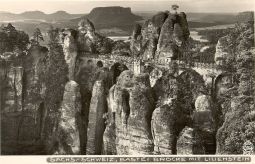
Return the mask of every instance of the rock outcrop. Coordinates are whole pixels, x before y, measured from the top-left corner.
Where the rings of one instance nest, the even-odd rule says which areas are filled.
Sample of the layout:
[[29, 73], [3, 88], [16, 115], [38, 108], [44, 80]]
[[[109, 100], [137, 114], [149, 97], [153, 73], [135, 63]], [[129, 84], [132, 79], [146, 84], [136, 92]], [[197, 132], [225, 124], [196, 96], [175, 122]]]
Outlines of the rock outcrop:
[[210, 97], [205, 95], [202, 95], [198, 96], [195, 102], [195, 110], [193, 113], [193, 126], [196, 132], [201, 138], [201, 140], [205, 149], [205, 153], [208, 154], [215, 154], [215, 149], [216, 145], [215, 140], [215, 131], [216, 131], [214, 118], [213, 117], [213, 106], [212, 101]]
[[227, 37], [223, 37], [219, 39], [217, 44], [216, 46], [215, 61], [217, 65], [224, 66], [222, 65], [226, 64], [226, 62], [227, 58], [231, 55], [227, 50], [227, 45], [226, 47], [228, 37], [227, 39]]
[[77, 44], [73, 35], [72, 36], [72, 32], [68, 31], [68, 32], [64, 38], [63, 45], [63, 50], [65, 57], [66, 62], [68, 66], [68, 76], [69, 80], [74, 80], [76, 59], [78, 52], [77, 48]]
[[[43, 80], [45, 68], [45, 63], [43, 59], [47, 53], [47, 48], [38, 46], [30, 48], [27, 55], [21, 54], [17, 55], [14, 54], [3, 60], [1, 58], [1, 70], [0, 81], [1, 85], [0, 90], [1, 94], [0, 99], [1, 97], [1, 126], [3, 130], [1, 134], [2, 141], [1, 148], [1, 154], [29, 154], [40, 147], [40, 151], [35, 152], [38, 154], [43, 152], [43, 145], [40, 140], [41, 138], [43, 124], [44, 110], [43, 100], [45, 93], [45, 86]], [[23, 146], [17, 147], [18, 144]], [[30, 131], [30, 133], [26, 132]]]
[[78, 25], [79, 26], [78, 29], [79, 31], [78, 44], [79, 42], [78, 47], [79, 51], [85, 52], [89, 52], [91, 53], [95, 52], [95, 43], [96, 37], [94, 25], [87, 19], [84, 19], [80, 21]]
[[115, 120], [116, 136], [116, 146], [117, 154], [153, 154], [153, 142], [150, 125], [150, 120], [152, 113], [154, 104], [154, 99], [152, 95], [152, 91], [150, 87], [148, 75], [144, 75], [134, 76], [131, 71], [124, 71], [120, 75], [116, 84], [111, 90], [109, 100], [109, 104], [111, 108], [114, 118], [109, 120]]
[[86, 19], [82, 19], [79, 23], [78, 31], [78, 50], [81, 55], [84, 54], [107, 54], [111, 52], [112, 50], [113, 45], [113, 41], [110, 39], [100, 35], [96, 32], [95, 33], [95, 28], [93, 24], [90, 20]]
[[134, 85], [132, 89], [129, 93], [129, 103], [130, 111], [129, 116], [127, 122], [128, 131], [130, 136], [129, 142], [130, 142], [129, 154], [133, 155], [138, 154], [152, 154], [153, 148], [153, 141], [151, 131], [151, 126], [150, 122], [153, 110], [154, 110], [154, 99], [152, 94], [152, 90], [150, 86], [149, 79], [148, 75], [146, 73], [145, 75], [141, 74], [142, 75], [136, 76], [134, 78]]
[[254, 113], [253, 115], [254, 107], [254, 73], [250, 71], [254, 69], [254, 44], [250, 43], [254, 42], [254, 29], [250, 22], [248, 23], [240, 24], [238, 29], [237, 29], [225, 37], [234, 38], [227, 43], [228, 51], [232, 51], [235, 58], [233, 66], [234, 70], [231, 75], [230, 73], [227, 82], [231, 84], [228, 92], [221, 92], [221, 97], [226, 96], [225, 101], [218, 101], [219, 104], [221, 104], [223, 113], [223, 123], [219, 129], [218, 129], [216, 138], [217, 140], [217, 154], [248, 154], [247, 150], [245, 146], [247, 142], [255, 144], [254, 137]]
[[158, 41], [160, 33], [161, 26], [162, 26], [167, 16], [167, 14], [165, 13], [160, 13], [154, 16], [153, 16], [151, 20], [147, 20], [144, 24], [141, 30], [141, 34], [143, 39], [142, 42], [142, 51], [143, 51], [141, 55], [143, 56], [143, 59], [153, 59], [155, 56], [155, 52], [157, 48]]
[[65, 86], [68, 81], [68, 66], [65, 60], [64, 52], [63, 51], [63, 47], [59, 44], [54, 43], [50, 45], [47, 62], [45, 74], [45, 87], [46, 87], [44, 101], [46, 113], [43, 120], [44, 124], [42, 128], [42, 138], [47, 149], [47, 151], [46, 149], [47, 154], [51, 154], [57, 151], [58, 149], [58, 145], [56, 144], [58, 140], [58, 132], [57, 130], [60, 113], [59, 109], [60, 109], [65, 89]]
[[157, 83], [157, 82], [163, 75], [163, 71], [159, 69], [156, 68], [152, 70], [149, 75], [150, 75], [150, 83], [151, 87], [154, 87]]
[[131, 38], [130, 47], [130, 48], [132, 55], [137, 57], [138, 56], [139, 56], [142, 46], [142, 41], [141, 43], [142, 39], [141, 30], [142, 29], [141, 25], [137, 24], [134, 27]]
[[153, 59], [157, 60], [162, 63], [166, 63], [176, 58], [181, 55], [180, 49], [187, 40], [189, 36], [189, 32], [188, 25], [185, 13], [176, 14], [172, 14], [167, 12], [160, 12], [154, 16], [149, 20], [145, 22], [142, 28], [139, 25], [135, 26], [132, 36], [131, 45], [131, 50], [134, 56], [138, 56], [145, 60], [149, 60]]
[[154, 141], [154, 153], [157, 154], [175, 154], [176, 152], [176, 142], [178, 131], [179, 131], [181, 127], [177, 124], [180, 120], [181, 118], [179, 114], [177, 95], [178, 91], [178, 85], [176, 77], [169, 71], [161, 71], [161, 76], [156, 82], [156, 83], [153, 88], [155, 96], [157, 101], [157, 105], [158, 107], [153, 112], [151, 124], [153, 137]]
[[60, 154], [80, 154], [80, 149], [81, 151], [80, 144], [80, 137], [78, 125], [78, 118], [81, 112], [81, 102], [80, 89], [78, 85], [75, 81], [69, 81], [65, 86], [65, 90], [64, 92], [62, 104], [60, 110], [60, 117], [58, 129], [59, 133], [59, 145], [60, 143], [59, 149], [57, 153]]
[[169, 155], [174, 154], [176, 150], [176, 130], [175, 125], [176, 127], [177, 114], [177, 108], [175, 102], [173, 102], [169, 104], [166, 104], [155, 109], [152, 116], [151, 126], [154, 143], [154, 154]]
[[203, 147], [202, 140], [200, 137], [193, 128], [187, 127], [185, 127], [180, 134], [177, 141], [177, 155], [189, 155], [200, 154], [204, 154], [205, 152], [205, 148]]
[[91, 101], [89, 114], [89, 118], [87, 134], [87, 149], [86, 154], [89, 154], [94, 155], [92, 154], [100, 155], [101, 153], [102, 148], [103, 144], [103, 135], [105, 128], [105, 123], [104, 114], [107, 113], [107, 96], [106, 98], [107, 93], [107, 89], [105, 85], [104, 81], [100, 80], [101, 81], [96, 81], [93, 87], [93, 89]]
[[[23, 84], [23, 80], [22, 82], [23, 76], [23, 67], [10, 67], [8, 68], [3, 68], [6, 69], [6, 70], [2, 72], [4, 74], [1, 74], [1, 93], [3, 97], [2, 96], [1, 103], [2, 108], [1, 112], [18, 112], [22, 111], [23, 101], [22, 103]], [[2, 63], [4, 66], [4, 61]], [[6, 64], [8, 64], [7, 61]]]
[[116, 142], [116, 118], [115, 120], [117, 107], [116, 101], [114, 95], [115, 85], [113, 85], [109, 91], [108, 98], [107, 96], [108, 110], [106, 117], [106, 123], [107, 123], [105, 131], [103, 137], [103, 154], [110, 155], [117, 155], [116, 145], [115, 140]]

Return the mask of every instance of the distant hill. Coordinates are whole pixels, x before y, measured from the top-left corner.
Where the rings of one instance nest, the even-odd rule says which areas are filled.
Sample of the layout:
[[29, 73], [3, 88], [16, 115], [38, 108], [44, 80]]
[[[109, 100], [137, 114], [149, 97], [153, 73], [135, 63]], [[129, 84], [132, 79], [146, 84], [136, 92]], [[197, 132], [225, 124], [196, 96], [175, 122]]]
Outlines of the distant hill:
[[242, 12], [238, 13], [237, 18], [237, 22], [240, 22], [238, 23], [253, 21], [254, 23], [254, 12], [252, 11], [245, 11], [247, 12]]
[[64, 11], [58, 11], [54, 13], [50, 14], [45, 14], [44, 12], [40, 11], [27, 11], [20, 14], [16, 14], [8, 12], [0, 12], [0, 21], [14, 21], [29, 20], [33, 20], [50, 21], [54, 21], [65, 20], [77, 18], [82, 16], [85, 14], [70, 14]]
[[75, 23], [77, 23], [82, 19], [88, 19], [93, 22], [94, 26], [95, 24], [96, 29], [109, 28], [114, 28], [112, 27], [119, 28], [125, 30], [131, 30], [137, 21], [143, 20], [144, 19], [140, 16], [136, 15], [131, 12], [131, 8], [128, 7], [126, 8], [118, 6], [115, 6], [111, 7], [99, 7], [92, 9], [92, 11], [87, 15], [77, 19], [69, 20]]
[[[201, 22], [209, 24], [208, 25], [217, 23], [224, 24], [222, 23], [228, 24], [235, 23], [236, 21], [236, 17], [238, 13], [186, 13], [188, 21], [191, 22]], [[140, 11], [142, 12], [135, 12], [135, 14], [141, 16], [146, 19], [148, 19], [150, 18], [157, 13], [156, 11], [150, 12], [144, 12]]]
[[187, 13], [187, 15], [188, 21], [195, 22], [213, 23], [218, 23], [222, 24], [223, 23], [228, 24], [237, 22], [236, 21], [236, 17], [237, 13]]

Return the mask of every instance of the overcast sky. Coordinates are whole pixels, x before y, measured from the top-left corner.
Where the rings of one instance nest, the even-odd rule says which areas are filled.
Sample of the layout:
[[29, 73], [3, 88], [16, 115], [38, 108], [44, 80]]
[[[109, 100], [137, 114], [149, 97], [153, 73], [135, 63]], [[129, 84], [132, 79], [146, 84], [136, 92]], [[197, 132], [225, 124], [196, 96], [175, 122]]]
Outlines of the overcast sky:
[[137, 1], [127, 0], [100, 0], [102, 1], [96, 0], [0, 0], [0, 11], [7, 11], [16, 13], [20, 13], [26, 11], [31, 11], [38, 10], [42, 11], [46, 13], [52, 13], [59, 10], [64, 10], [70, 13], [89, 13], [93, 7], [116, 6], [131, 7], [132, 11], [160, 11], [169, 10], [172, 4], [176, 4], [180, 6], [180, 11], [191, 12], [237, 12], [250, 10], [255, 11], [255, 0], [141, 0]]

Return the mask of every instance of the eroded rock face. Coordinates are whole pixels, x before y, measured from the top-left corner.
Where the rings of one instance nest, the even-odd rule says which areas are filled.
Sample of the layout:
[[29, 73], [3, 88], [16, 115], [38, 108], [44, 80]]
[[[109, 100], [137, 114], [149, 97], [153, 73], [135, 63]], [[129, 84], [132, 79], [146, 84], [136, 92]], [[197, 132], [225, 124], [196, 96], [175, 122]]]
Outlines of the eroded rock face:
[[137, 56], [139, 56], [142, 46], [142, 41], [141, 43], [142, 39], [141, 30], [142, 29], [141, 25], [137, 24], [136, 24], [133, 30], [132, 34], [131, 38], [132, 37], [130, 44], [130, 48], [132, 55]]
[[151, 73], [150, 71], [150, 83], [151, 87], [154, 87], [159, 79], [162, 77], [163, 73], [163, 71], [159, 69], [155, 68], [157, 69], [153, 69]]
[[216, 129], [215, 128], [215, 124], [213, 116], [213, 106], [212, 101], [210, 97], [205, 95], [202, 95], [198, 96], [195, 102], [195, 110], [193, 114], [193, 125], [196, 131], [201, 138], [202, 142], [203, 140], [203, 145], [205, 149], [205, 153], [210, 154], [214, 154], [216, 149], [215, 137], [215, 133]]
[[88, 19], [84, 19], [80, 21], [78, 25], [79, 35], [78, 40], [79, 46], [78, 44], [79, 51], [88, 52], [92, 53], [95, 52], [95, 43], [96, 37], [94, 25]]
[[177, 118], [176, 105], [173, 101], [172, 103], [168, 104], [166, 104], [155, 109], [152, 116], [151, 126], [152, 128], [152, 132], [154, 143], [154, 154], [156, 154], [169, 155], [174, 154], [175, 150], [176, 143], [176, 132], [175, 127]]
[[81, 98], [79, 85], [74, 81], [69, 81], [65, 86], [65, 90], [62, 103], [60, 110], [61, 115], [60, 113], [59, 131], [59, 135], [60, 149], [58, 153], [59, 154], [80, 154], [80, 141], [78, 123], [77, 118], [80, 114], [81, 110]]
[[178, 132], [183, 127], [179, 127], [178, 123], [181, 119], [178, 107], [178, 103], [177, 96], [178, 86], [176, 77], [168, 71], [164, 71], [162, 77], [157, 80], [156, 83], [153, 88], [155, 96], [157, 100], [157, 106], [158, 106], [154, 111], [152, 117], [152, 131], [154, 142], [154, 153], [157, 154], [175, 154], [176, 150], [176, 140]]
[[45, 96], [45, 92], [46, 88], [45, 83], [45, 76], [47, 63], [45, 58], [46, 58], [48, 51], [49, 50], [45, 47], [37, 46], [32, 46], [29, 50], [29, 54], [25, 57], [24, 68], [24, 83], [26, 84], [25, 89], [23, 93], [24, 105], [24, 109], [34, 111], [38, 110], [39, 106], [42, 102]]
[[[9, 154], [20, 153], [18, 148], [16, 148], [16, 143], [20, 142], [26, 138], [25, 140], [33, 140], [36, 132], [33, 125], [29, 126], [24, 126], [24, 123], [28, 123], [29, 117], [25, 120], [24, 117], [22, 122], [21, 112], [23, 108], [22, 94], [23, 82], [22, 84], [23, 72], [23, 67], [11, 67], [10, 68], [11, 64], [4, 61], [0, 61], [0, 71], [1, 69], [0, 78], [0, 97], [1, 119], [1, 154]], [[25, 135], [24, 130], [29, 130], [29, 128], [33, 129], [35, 133], [31, 132], [29, 135]]]
[[130, 145], [128, 128], [127, 123], [130, 112], [129, 97], [130, 99], [129, 93], [127, 89], [130, 89], [133, 85], [133, 73], [130, 71], [125, 71], [121, 73], [115, 86], [114, 93], [114, 99], [116, 106], [112, 109], [116, 110], [115, 118], [116, 122], [116, 144], [117, 154], [129, 155], [129, 147]]
[[86, 19], [84, 19], [82, 20], [78, 23], [78, 28], [81, 33], [86, 35], [90, 38], [92, 39], [93, 34], [94, 36], [95, 28], [93, 24], [90, 20]]
[[103, 135], [105, 128], [105, 120], [103, 117], [106, 112], [107, 114], [107, 100], [106, 96], [107, 88], [106, 89], [105, 84], [101, 79], [100, 81], [96, 81], [93, 87], [93, 89], [91, 101], [89, 114], [89, 118], [87, 134], [87, 143], [86, 154], [95, 154], [100, 155], [101, 153], [103, 142]]
[[142, 42], [143, 59], [152, 59], [155, 57], [155, 53], [157, 49], [157, 46], [160, 34], [160, 30], [167, 16], [167, 14], [165, 13], [160, 13], [154, 16], [153, 16], [151, 20], [147, 20], [144, 24], [141, 32], [142, 34], [143, 39]]
[[116, 145], [115, 140], [116, 142], [116, 128], [115, 117], [117, 108], [116, 99], [114, 96], [115, 85], [113, 85], [109, 91], [108, 98], [107, 96], [108, 109], [107, 118], [106, 124], [107, 122], [106, 128], [104, 132], [103, 139], [103, 154], [108, 155], [117, 155]]
[[4, 74], [2, 75], [1, 76], [1, 92], [2, 96], [1, 103], [1, 107], [3, 107], [4, 108], [0, 111], [3, 112], [17, 112], [22, 110], [22, 89], [23, 84], [22, 80], [23, 76], [23, 67], [13, 67], [11, 68], [4, 68], [6, 69]]
[[211, 111], [212, 107], [212, 101], [210, 97], [206, 95], [201, 95], [199, 96], [198, 96], [195, 102], [195, 106], [196, 112], [209, 111]]
[[75, 66], [77, 54], [77, 48], [76, 44], [77, 45], [73, 36], [71, 35], [67, 35], [66, 37], [65, 35], [63, 46], [63, 50], [65, 57], [66, 62], [68, 66], [68, 74], [69, 72], [68, 76], [69, 80], [74, 80]]
[[[43, 145], [40, 142], [41, 135], [42, 131], [44, 107], [43, 103], [42, 103], [45, 91], [45, 85], [43, 85], [43, 77], [45, 69], [44, 61], [40, 60], [45, 57], [47, 50], [45, 47], [36, 46], [30, 48], [27, 55], [9, 56], [12, 58], [6, 59], [9, 61], [1, 61], [0, 74], [0, 89], [1, 109], [2, 109], [1, 113], [5, 113], [1, 118], [1, 128], [3, 129], [1, 135], [2, 141], [1, 148], [2, 146], [1, 153], [4, 154], [28, 154], [32, 152], [38, 155], [39, 151], [34, 152], [35, 147], [40, 147], [40, 152], [44, 151], [42, 150]], [[24, 149], [23, 147], [16, 147], [17, 142], [18, 143], [26, 146], [30, 144], [29, 148]], [[30, 131], [30, 133], [26, 132]]]
[[115, 114], [116, 136], [116, 144], [117, 154], [127, 155], [130, 154], [152, 154], [153, 150], [153, 143], [150, 126], [150, 120], [152, 113], [154, 105], [154, 100], [152, 95], [152, 91], [150, 87], [148, 75], [144, 75], [134, 76], [132, 72], [127, 70], [122, 72], [118, 79], [117, 83], [114, 88], [114, 93], [112, 97], [110, 105], [116, 113]]
[[96, 65], [89, 61], [85, 62], [84, 61], [80, 61], [79, 63], [78, 61], [78, 69], [76, 73], [76, 80], [78, 83], [80, 87], [81, 92], [82, 108], [81, 117], [80, 121], [82, 126], [80, 132], [82, 129], [83, 133], [83, 138], [84, 140], [82, 148], [83, 148], [83, 154], [85, 154], [86, 150], [87, 134], [87, 130], [89, 118], [89, 114], [91, 102], [93, 86], [96, 80], [97, 81], [103, 81], [106, 88], [106, 93], [107, 93], [113, 82], [111, 73], [108, 68], [102, 67], [97, 67]]
[[154, 100], [152, 92], [152, 89], [150, 88], [149, 79], [148, 75], [144, 74], [146, 75], [140, 75], [136, 77], [134, 77], [134, 85], [132, 89], [129, 93], [129, 100], [130, 112], [127, 124], [130, 137], [129, 142], [130, 140], [130, 143], [129, 154], [133, 155], [138, 154], [152, 154], [153, 148], [153, 143], [151, 131], [150, 126], [151, 128], [150, 122], [153, 110], [154, 110]]
[[163, 72], [163, 76], [157, 81], [153, 88], [155, 95], [158, 101], [157, 105], [163, 105], [167, 103], [167, 102], [177, 98], [178, 90], [178, 85], [177, 78], [167, 71], [165, 72]]
[[179, 47], [182, 46], [183, 42], [188, 38], [189, 34], [186, 17], [187, 16], [183, 13], [182, 13], [178, 15], [174, 14], [169, 14], [168, 18], [165, 21], [161, 29], [160, 36], [158, 41], [157, 48], [156, 57], [159, 61], [167, 58], [172, 59], [178, 58], [177, 57], [180, 52]]
[[159, 62], [166, 63], [172, 60], [172, 59], [176, 59], [178, 55], [181, 55], [180, 47], [182, 47], [189, 37], [189, 32], [188, 25], [185, 13], [181, 12], [180, 14], [171, 14], [168, 12], [160, 12], [144, 23], [142, 27], [138, 25], [135, 26], [132, 36], [130, 49], [134, 56], [138, 56], [143, 59], [146, 60], [156, 59]]
[[179, 137], [177, 141], [177, 155], [187, 155], [200, 154], [204, 154], [205, 152], [205, 150], [202, 144], [202, 141], [200, 137], [193, 128], [187, 127], [185, 127], [180, 134]]
[[95, 32], [95, 29], [93, 24], [90, 20], [86, 19], [83, 19], [79, 22], [78, 27], [79, 25], [78, 30], [79, 30], [78, 35], [78, 49], [81, 54], [90, 53], [95, 53], [106, 54], [111, 52], [113, 46], [113, 42], [112, 40], [102, 36]]
[[58, 148], [58, 147], [55, 143], [57, 142], [58, 138], [57, 134], [58, 134], [57, 128], [58, 124], [59, 116], [59, 109], [61, 106], [65, 89], [65, 86], [68, 81], [68, 66], [64, 58], [63, 47], [59, 44], [51, 44], [47, 58], [47, 62], [45, 76], [45, 85], [46, 87], [44, 101], [46, 113], [43, 120], [44, 123], [42, 129], [42, 136], [45, 146], [47, 154], [51, 154], [55, 152]]
[[223, 37], [219, 39], [217, 44], [216, 46], [215, 61], [217, 65], [224, 65], [226, 62], [228, 54], [229, 56], [229, 51], [228, 53], [226, 46], [228, 37], [226, 36], [227, 37]]

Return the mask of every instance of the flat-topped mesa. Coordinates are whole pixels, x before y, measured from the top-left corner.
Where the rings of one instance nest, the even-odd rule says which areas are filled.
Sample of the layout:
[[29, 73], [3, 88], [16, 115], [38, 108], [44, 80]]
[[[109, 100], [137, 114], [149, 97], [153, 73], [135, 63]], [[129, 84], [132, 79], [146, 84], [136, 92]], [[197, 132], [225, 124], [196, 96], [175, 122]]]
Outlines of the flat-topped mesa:
[[126, 8], [118, 6], [113, 6], [111, 7], [97, 7], [92, 10], [86, 17], [89, 19], [93, 22], [94, 22], [97, 27], [107, 27], [107, 25], [117, 25], [117, 26], [121, 24], [129, 25], [134, 23], [136, 21], [142, 20], [143, 18], [139, 16], [134, 14], [131, 12], [131, 8], [128, 7]]
[[125, 7], [116, 6], [112, 6], [110, 7], [99, 7], [93, 8], [91, 12], [90, 11], [90, 15], [94, 15], [95, 16], [100, 14], [104, 14], [108, 13], [109, 15], [109, 12], [114, 13], [120, 13], [118, 14], [125, 13], [131, 13], [131, 8], [129, 7], [123, 8]]
[[161, 12], [145, 22], [140, 31], [140, 26], [135, 26], [132, 37], [131, 44], [130, 48], [134, 56], [138, 56], [145, 60], [149, 60], [153, 59], [158, 61], [161, 63], [167, 63], [177, 58], [182, 55], [182, 49], [185, 45], [190, 34], [189, 31], [186, 15], [184, 12], [177, 13]]

